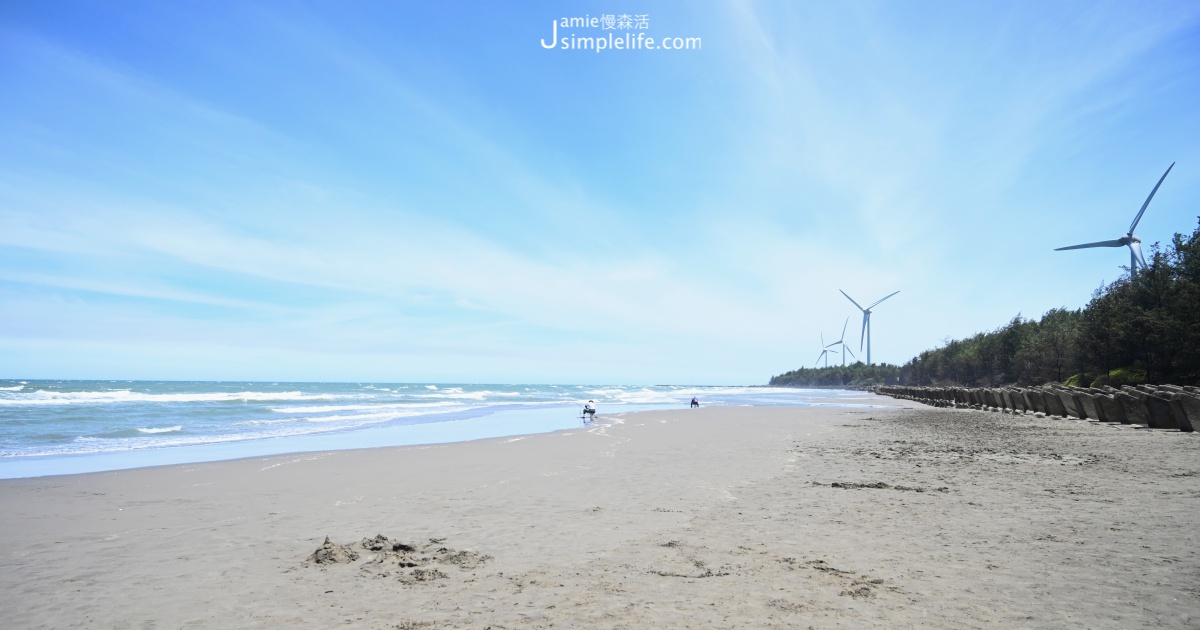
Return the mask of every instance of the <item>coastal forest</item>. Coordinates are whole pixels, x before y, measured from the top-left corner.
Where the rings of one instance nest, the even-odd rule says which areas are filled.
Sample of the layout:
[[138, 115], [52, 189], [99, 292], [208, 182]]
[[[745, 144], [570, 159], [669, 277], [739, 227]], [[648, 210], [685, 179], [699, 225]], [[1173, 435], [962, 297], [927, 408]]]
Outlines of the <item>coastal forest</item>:
[[1083, 309], [1052, 309], [1036, 320], [1016, 316], [1004, 326], [922, 352], [902, 366], [855, 364], [851, 366], [794, 370], [771, 378], [770, 386], [865, 386], [883, 384], [980, 386], [1062, 384], [1077, 386], [1121, 385], [1138, 383], [1200, 385], [1200, 223], [1190, 236], [1177, 233], [1166, 247], [1150, 247], [1149, 268], [1132, 277], [1128, 275], [1096, 291]]

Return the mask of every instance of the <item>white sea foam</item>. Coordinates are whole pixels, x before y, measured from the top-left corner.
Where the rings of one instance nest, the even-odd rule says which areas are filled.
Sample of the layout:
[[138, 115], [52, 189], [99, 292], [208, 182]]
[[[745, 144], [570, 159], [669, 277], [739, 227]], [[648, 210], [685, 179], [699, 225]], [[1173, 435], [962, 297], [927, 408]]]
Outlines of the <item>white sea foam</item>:
[[24, 389], [24, 385], [15, 385], [17, 386], [5, 387], [0, 387], [0, 391], [20, 391]]
[[[233, 434], [179, 437], [165, 437], [173, 434], [163, 434], [150, 438], [76, 438], [74, 446], [44, 449], [40, 449], [36, 452], [0, 452], [0, 456], [18, 456], [97, 453], [206, 444], [238, 442], [248, 440], [302, 436], [363, 427], [401, 417], [401, 413], [366, 414], [337, 417], [331, 416], [320, 418], [295, 418], [283, 420], [288, 426]], [[250, 425], [258, 423], [270, 425], [272, 421], [250, 421], [242, 424]]]
[[433, 385], [426, 385], [425, 388], [431, 390], [438, 390], [439, 388], [437, 386]]
[[[426, 415], [431, 413], [426, 410], [394, 410], [385, 412], [371, 413], [305, 417], [299, 419], [307, 422], [320, 423], [348, 422], [355, 426], [370, 423], [384, 422], [393, 419]], [[462, 406], [454, 411], [466, 411], [474, 407]]]
[[[232, 423], [233, 426], [249, 426], [282, 424], [298, 422], [327, 423], [343, 421], [358, 422], [362, 420], [384, 421], [395, 419], [468, 411], [487, 407], [487, 405], [475, 405], [446, 401], [427, 403], [411, 403], [395, 405], [386, 404], [374, 405], [357, 405], [281, 408], [272, 410], [298, 414], [284, 418], [243, 421]], [[375, 411], [375, 413], [335, 413], [335, 415], [301, 416], [301, 412], [317, 414], [347, 411]]]
[[216, 435], [185, 437], [110, 438], [82, 437], [75, 438], [71, 446], [50, 447], [33, 451], [0, 451], [0, 457], [21, 457], [67, 455], [78, 455], [142, 450], [158, 448], [239, 442], [249, 440], [288, 437], [326, 432], [327, 428], [313, 428], [311, 424], [307, 430], [297, 430], [292, 428], [272, 431], [263, 431], [225, 435]]
[[350, 395], [320, 394], [305, 394], [299, 391], [283, 392], [176, 393], [168, 394], [158, 394], [135, 392], [125, 389], [102, 391], [62, 392], [39, 390], [14, 397], [0, 398], [0, 405], [53, 405], [76, 404], [106, 404], [140, 402], [163, 403], [198, 402], [234, 402], [310, 401], [343, 399], [355, 397]]
[[156, 434], [178, 432], [182, 430], [182, 425], [177, 425], [172, 427], [152, 428], [138, 428], [137, 431], [141, 433], [152, 434]]
[[648, 388], [643, 388], [635, 390], [622, 388], [607, 388], [605, 389], [594, 389], [584, 392], [591, 398], [601, 402], [625, 404], [665, 404], [679, 402], [692, 395], [677, 391], [658, 391]]
[[475, 400], [483, 401], [491, 397], [508, 397], [523, 396], [518, 392], [497, 392], [489, 390], [484, 390], [472, 392], [465, 392], [460, 388], [449, 388], [441, 390], [437, 393], [414, 394], [410, 395], [415, 398], [430, 399]]
[[230, 425], [232, 426], [258, 426], [284, 424], [302, 421], [302, 418], [296, 417], [285, 418], [266, 420], [252, 420], [235, 422]]
[[454, 407], [462, 404], [451, 401], [438, 401], [436, 402], [421, 402], [389, 404], [362, 404], [340, 405], [281, 407], [272, 407], [271, 411], [281, 413], [325, 413], [339, 411], [374, 410], [390, 409], [395, 410], [436, 408]]

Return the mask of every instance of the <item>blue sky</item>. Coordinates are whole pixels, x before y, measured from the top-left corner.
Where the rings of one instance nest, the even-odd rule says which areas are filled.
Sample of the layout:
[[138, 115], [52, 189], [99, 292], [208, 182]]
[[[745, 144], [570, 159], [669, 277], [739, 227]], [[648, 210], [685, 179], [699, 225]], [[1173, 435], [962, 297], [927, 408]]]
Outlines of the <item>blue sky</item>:
[[[0, 8], [0, 377], [395, 381], [752, 384], [816, 360], [821, 332], [831, 342], [851, 317], [847, 340], [858, 350], [860, 315], [837, 289], [866, 304], [899, 289], [873, 316], [873, 359], [900, 364], [926, 348], [1056, 307], [1079, 308], [1129, 260], [1125, 249], [1054, 252], [1054, 247], [1120, 237], [1163, 170], [1177, 162], [1136, 231], [1147, 245], [1196, 228], [1200, 194], [1200, 6], [1193, 2], [527, 2], [69, 2], [17, 0]], [[700, 38], [701, 49], [593, 51], [542, 48], [557, 18], [645, 14], [650, 37]], [[603, 34], [578, 27], [558, 34]]]

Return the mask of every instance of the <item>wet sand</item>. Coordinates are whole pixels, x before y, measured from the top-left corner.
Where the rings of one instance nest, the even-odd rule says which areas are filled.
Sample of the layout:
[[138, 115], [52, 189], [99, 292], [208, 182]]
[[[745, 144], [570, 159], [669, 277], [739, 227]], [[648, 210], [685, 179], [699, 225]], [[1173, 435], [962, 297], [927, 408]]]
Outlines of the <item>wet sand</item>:
[[0, 481], [0, 527], [6, 543], [0, 555], [0, 608], [6, 628], [260, 628], [840, 627], [1189, 628], [1200, 623], [1200, 438], [1193, 434], [969, 411], [941, 410], [880, 398], [890, 409], [708, 408], [602, 417], [593, 428], [450, 445], [328, 452], [82, 475]]

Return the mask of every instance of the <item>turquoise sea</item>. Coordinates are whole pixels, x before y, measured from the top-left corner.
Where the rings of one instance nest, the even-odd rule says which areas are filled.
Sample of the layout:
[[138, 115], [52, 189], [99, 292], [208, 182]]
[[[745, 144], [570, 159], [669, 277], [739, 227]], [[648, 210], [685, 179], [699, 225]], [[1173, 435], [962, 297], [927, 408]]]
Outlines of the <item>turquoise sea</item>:
[[321, 450], [451, 442], [561, 430], [581, 426], [580, 405], [590, 399], [597, 402], [601, 418], [628, 411], [687, 407], [693, 395], [708, 405], [870, 406], [871, 395], [853, 391], [742, 387], [315, 383], [0, 380], [0, 478], [63, 474]]

